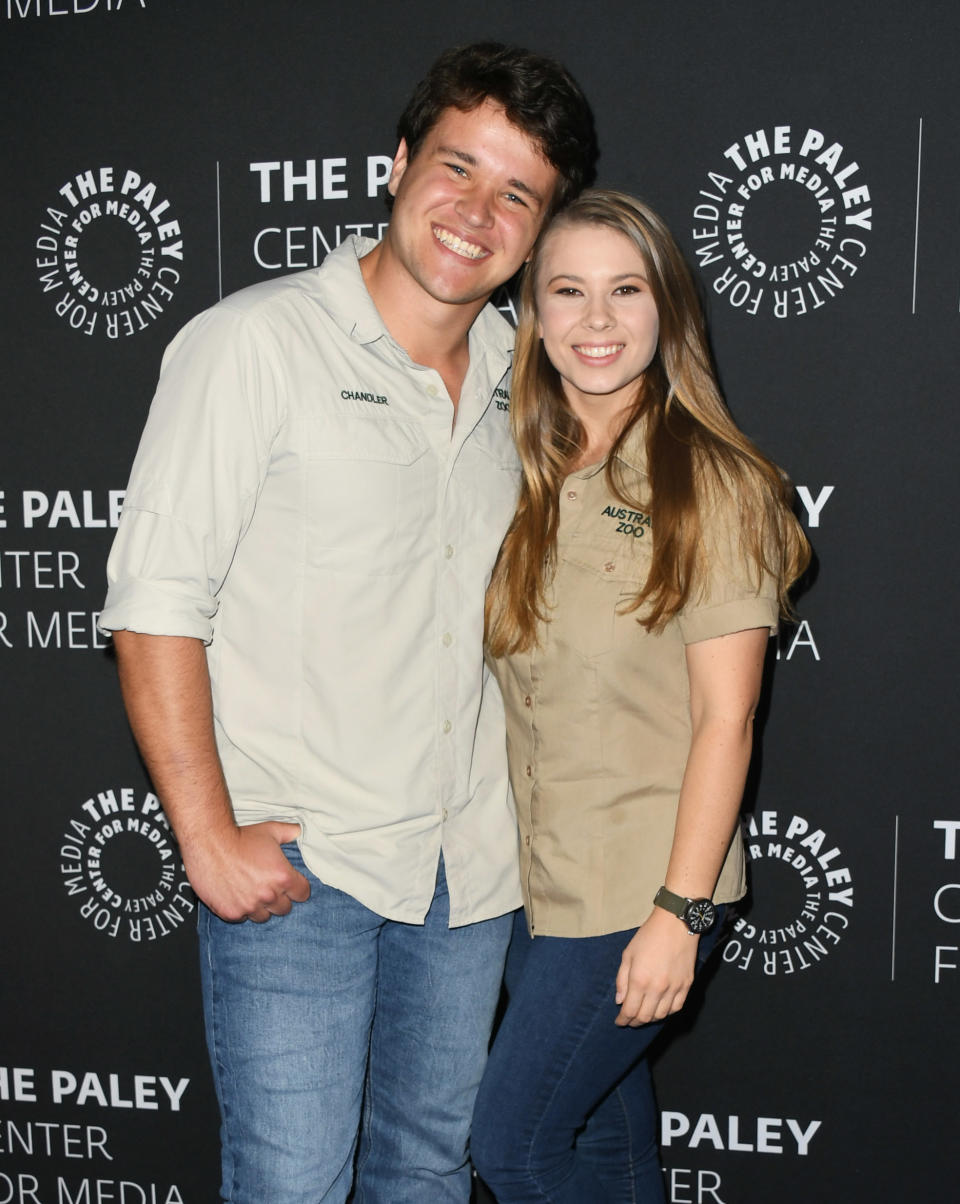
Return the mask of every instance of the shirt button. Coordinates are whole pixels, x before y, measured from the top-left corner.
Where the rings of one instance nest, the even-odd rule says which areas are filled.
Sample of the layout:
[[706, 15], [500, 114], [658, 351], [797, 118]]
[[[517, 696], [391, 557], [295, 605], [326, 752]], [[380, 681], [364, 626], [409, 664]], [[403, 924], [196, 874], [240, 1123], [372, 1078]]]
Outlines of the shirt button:
[[427, 394], [431, 397], [436, 397], [438, 393], [437, 387], [431, 383], [426, 390]]
[[444, 554], [445, 558], [449, 559], [453, 557], [454, 553], [454, 549], [452, 545], [449, 544], [444, 547]]
[[531, 842], [531, 838], [529, 834], [524, 837], [524, 842], [525, 846], [529, 846]]
[[442, 730], [445, 734], [449, 733], [452, 729], [452, 725], [449, 720], [445, 720], [442, 725]]
[[608, 573], [615, 571], [617, 565], [613, 562], [606, 562], [603, 567], [604, 571]]
[[442, 810], [442, 819], [445, 823], [448, 818], [448, 811], [445, 807]]
[[567, 493], [566, 497], [570, 500], [575, 500], [577, 497], [577, 492], [571, 489]]
[[453, 640], [451, 633], [445, 632], [442, 636], [442, 642], [444, 646], [448, 647], [452, 644]]
[[528, 765], [525, 768], [525, 772], [526, 776], [531, 777], [532, 775], [532, 766]]
[[525, 695], [524, 702], [525, 706], [530, 707], [532, 706], [532, 700], [530, 695]]

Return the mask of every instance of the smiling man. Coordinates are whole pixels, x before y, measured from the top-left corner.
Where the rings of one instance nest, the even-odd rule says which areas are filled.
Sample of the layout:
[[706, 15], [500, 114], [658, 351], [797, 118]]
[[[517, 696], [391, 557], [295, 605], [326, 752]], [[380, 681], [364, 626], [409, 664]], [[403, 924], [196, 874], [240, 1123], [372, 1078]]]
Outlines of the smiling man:
[[201, 902], [200, 939], [207, 1037], [222, 1116], [223, 1199], [234, 1204], [310, 1204], [354, 1198], [367, 1204], [468, 1200], [467, 1128], [486, 1050], [513, 910], [520, 903], [514, 819], [506, 780], [502, 702], [482, 662], [483, 592], [515, 501], [518, 473], [505, 404], [512, 331], [487, 300], [522, 265], [545, 219], [592, 179], [596, 155], [592, 118], [579, 88], [559, 64], [519, 49], [483, 44], [448, 51], [419, 85], [401, 119], [389, 190], [395, 201], [384, 241], [350, 240], [317, 269], [247, 288], [194, 319], [168, 348], [108, 567], [110, 588], [100, 624], [113, 631], [127, 712]]

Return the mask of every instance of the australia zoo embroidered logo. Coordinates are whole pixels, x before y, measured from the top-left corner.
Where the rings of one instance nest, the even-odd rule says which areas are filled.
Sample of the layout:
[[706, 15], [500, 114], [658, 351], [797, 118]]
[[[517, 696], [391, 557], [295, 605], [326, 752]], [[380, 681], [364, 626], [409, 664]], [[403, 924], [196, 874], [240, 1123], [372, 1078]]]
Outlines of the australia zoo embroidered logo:
[[89, 924], [109, 938], [123, 937], [134, 943], [153, 942], [179, 929], [195, 910], [195, 899], [184, 871], [179, 851], [156, 794], [127, 787], [105, 789], [87, 798], [67, 821], [60, 836], [59, 866], [67, 897]]
[[778, 124], [742, 135], [722, 152], [723, 162], [708, 170], [693, 207], [691, 235], [699, 268], [716, 294], [742, 313], [788, 319], [815, 312], [849, 290], [866, 257], [873, 218], [871, 195], [859, 165], [843, 144], [817, 129]]
[[648, 514], [623, 507], [616, 507], [608, 504], [602, 511], [602, 515], [614, 524], [615, 531], [638, 539], [643, 537], [651, 527], [651, 519]]
[[181, 281], [184, 250], [180, 223], [157, 184], [130, 168], [103, 166], [80, 171], [58, 189], [56, 201], [46, 207], [35, 245], [38, 282], [49, 299], [58, 318], [83, 335], [118, 340], [146, 331], [169, 306]]

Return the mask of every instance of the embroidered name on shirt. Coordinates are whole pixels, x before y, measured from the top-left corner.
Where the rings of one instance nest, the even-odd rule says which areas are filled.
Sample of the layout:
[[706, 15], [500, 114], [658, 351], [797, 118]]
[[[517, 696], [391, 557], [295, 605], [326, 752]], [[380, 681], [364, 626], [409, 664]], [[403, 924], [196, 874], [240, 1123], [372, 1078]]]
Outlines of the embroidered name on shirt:
[[602, 514], [617, 521], [617, 532], [631, 535], [636, 539], [644, 536], [647, 528], [652, 527], [650, 515], [625, 508], [617, 508], [609, 505], [603, 509]]
[[507, 391], [499, 387], [494, 389], [493, 396], [497, 410], [502, 411], [509, 411], [509, 404], [510, 396]]
[[382, 395], [378, 395], [368, 392], [343, 389], [340, 395], [342, 399], [349, 400], [361, 400], [369, 403], [381, 405], [389, 405], [387, 397]]

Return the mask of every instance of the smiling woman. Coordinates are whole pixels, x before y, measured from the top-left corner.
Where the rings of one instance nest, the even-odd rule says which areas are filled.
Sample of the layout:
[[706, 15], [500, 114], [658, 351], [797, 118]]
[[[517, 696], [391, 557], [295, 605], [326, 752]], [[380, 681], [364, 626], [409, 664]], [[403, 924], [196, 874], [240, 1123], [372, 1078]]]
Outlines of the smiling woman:
[[608, 434], [635, 399], [638, 383], [656, 353], [659, 331], [658, 309], [648, 281], [646, 264], [638, 247], [624, 235], [610, 228], [562, 225], [545, 244], [538, 268], [536, 291], [537, 327], [547, 357], [562, 377], [567, 401], [583, 426], [588, 443], [580, 458], [586, 463], [603, 458], [609, 445]]
[[654, 1101], [645, 1052], [666, 1019], [683, 1007], [696, 972], [717, 941], [725, 905], [745, 894], [743, 849], [734, 832], [748, 764], [767, 641], [808, 553], [781, 474], [731, 422], [712, 374], [696, 292], [677, 246], [659, 218], [632, 197], [594, 191], [573, 202], [538, 240], [523, 287], [510, 413], [524, 471], [521, 497], [487, 592], [487, 637], [506, 710], [510, 774], [517, 807], [525, 917], [515, 928], [506, 974], [509, 1002], [478, 1098], [473, 1137], [473, 1159], [500, 1204], [664, 1201]]

